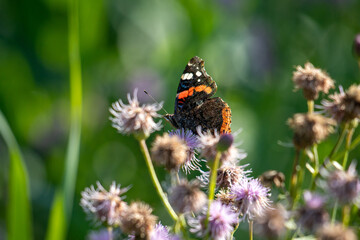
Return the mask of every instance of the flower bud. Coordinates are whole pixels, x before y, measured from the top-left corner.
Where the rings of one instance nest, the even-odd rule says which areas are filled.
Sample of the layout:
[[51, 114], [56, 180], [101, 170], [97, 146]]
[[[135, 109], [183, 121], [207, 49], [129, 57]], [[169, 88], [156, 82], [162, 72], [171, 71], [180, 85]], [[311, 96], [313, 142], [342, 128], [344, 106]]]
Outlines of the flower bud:
[[229, 149], [233, 143], [234, 139], [232, 135], [230, 134], [222, 134], [220, 137], [219, 142], [217, 144], [217, 150], [221, 152], [223, 152]]

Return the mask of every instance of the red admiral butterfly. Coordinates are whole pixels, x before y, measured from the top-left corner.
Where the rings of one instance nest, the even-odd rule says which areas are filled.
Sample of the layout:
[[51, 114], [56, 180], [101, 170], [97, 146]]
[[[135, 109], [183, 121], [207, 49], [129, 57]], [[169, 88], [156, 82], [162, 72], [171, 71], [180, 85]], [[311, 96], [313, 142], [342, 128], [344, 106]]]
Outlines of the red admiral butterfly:
[[231, 123], [231, 111], [229, 106], [219, 97], [211, 98], [215, 93], [217, 89], [217, 86], [215, 82], [207, 73], [204, 67], [204, 61], [195, 55], [188, 63], [181, 77], [176, 96], [174, 114], [166, 114], [164, 117], [176, 128], [182, 128], [191, 130], [193, 133], [198, 134], [196, 129], [199, 125], [204, 133], [209, 130], [212, 132], [216, 131], [221, 134], [226, 133], [231, 133], [230, 125]]

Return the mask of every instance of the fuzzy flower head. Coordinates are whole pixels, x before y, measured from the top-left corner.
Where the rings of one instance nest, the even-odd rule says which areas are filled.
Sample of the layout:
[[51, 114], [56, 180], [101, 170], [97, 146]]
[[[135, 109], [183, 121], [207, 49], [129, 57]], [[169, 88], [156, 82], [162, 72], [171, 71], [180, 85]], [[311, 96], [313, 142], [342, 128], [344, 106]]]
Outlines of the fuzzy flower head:
[[232, 186], [238, 183], [242, 178], [246, 176], [246, 174], [250, 171], [245, 171], [243, 166], [231, 165], [223, 164], [217, 171], [217, 187], [219, 188], [223, 188], [228, 189]]
[[337, 123], [333, 119], [327, 118], [321, 115], [312, 113], [302, 114], [294, 114], [293, 118], [290, 118], [287, 123], [294, 131], [293, 143], [297, 149], [303, 149], [311, 146], [324, 140], [328, 135], [334, 131], [333, 126]]
[[320, 92], [328, 93], [329, 89], [334, 88], [334, 82], [325, 71], [314, 67], [311, 63], [307, 62], [304, 66], [305, 67], [297, 66], [293, 74], [293, 81], [295, 86], [295, 90], [302, 89], [304, 96], [307, 100], [314, 100], [318, 98]]
[[349, 167], [347, 171], [341, 170], [343, 169], [338, 169], [329, 174], [327, 178], [327, 187], [330, 193], [337, 199], [342, 203], [359, 203], [360, 189], [360, 181], [356, 169], [356, 164], [352, 163]]
[[154, 229], [151, 233], [150, 236], [150, 240], [181, 240], [176, 236], [172, 235], [169, 233], [169, 229], [161, 224], [162, 223], [157, 223]]
[[200, 160], [196, 158], [195, 153], [196, 149], [198, 146], [198, 141], [197, 137], [192, 131], [183, 129], [177, 129], [175, 130], [169, 131], [169, 136], [171, 136], [175, 135], [179, 137], [183, 140], [184, 140], [187, 146], [187, 158], [185, 162], [182, 166], [182, 169], [186, 172], [184, 173], [188, 173], [192, 170], [196, 170], [199, 169], [200, 165]]
[[150, 206], [144, 203], [140, 202], [132, 202], [129, 206], [125, 212], [121, 227], [124, 232], [128, 234], [132, 234], [136, 239], [148, 239], [152, 232], [155, 227], [156, 221], [157, 221], [157, 217], [151, 214], [153, 210]]
[[343, 224], [332, 224], [328, 223], [319, 229], [316, 235], [318, 240], [356, 240], [358, 239], [353, 230], [349, 228], [344, 227]]
[[194, 212], [198, 212], [207, 202], [207, 198], [205, 193], [201, 191], [199, 187], [199, 183], [195, 181], [191, 182], [184, 181], [182, 181], [176, 186], [172, 189], [169, 196], [169, 200], [171, 204], [174, 208], [176, 212], [181, 213]]
[[[220, 139], [220, 135], [215, 131], [213, 135], [210, 131], [203, 133], [200, 128], [198, 128], [198, 134], [199, 146], [201, 154], [203, 157], [210, 161], [214, 160], [218, 151], [218, 144]], [[236, 164], [238, 161], [243, 159], [246, 157], [246, 153], [245, 153], [237, 148], [233, 144], [227, 148], [227, 150], [222, 152], [221, 155], [220, 161], [223, 163], [227, 162], [228, 163]]]
[[163, 165], [169, 171], [173, 170], [177, 171], [180, 167], [180, 166], [184, 164], [188, 158], [188, 147], [183, 139], [176, 135], [171, 136], [166, 133], [162, 136], [157, 136], [155, 140], [151, 149], [151, 153], [153, 161], [154, 161], [159, 165]]
[[85, 212], [89, 214], [93, 218], [98, 221], [105, 223], [110, 226], [116, 226], [121, 224], [123, 214], [127, 207], [127, 204], [122, 200], [124, 199], [120, 195], [126, 192], [128, 188], [121, 189], [119, 184], [118, 186], [114, 181], [112, 184], [109, 191], [106, 191], [98, 181], [96, 190], [93, 185], [89, 188], [87, 188], [81, 193], [82, 197], [80, 203], [80, 204]]
[[112, 108], [109, 109], [110, 113], [114, 116], [109, 119], [112, 121], [112, 126], [117, 129], [120, 133], [127, 134], [134, 134], [137, 138], [142, 139], [147, 138], [152, 132], [157, 131], [161, 129], [161, 121], [155, 123], [153, 118], [162, 116], [157, 113], [162, 107], [163, 103], [148, 104], [140, 106], [140, 104], [137, 98], [137, 89], [135, 89], [133, 98], [128, 94], [128, 98], [129, 104], [124, 104], [121, 99], [117, 101], [112, 104]]
[[330, 100], [326, 100], [322, 101], [323, 108], [338, 122], [347, 122], [360, 117], [360, 85], [352, 85], [349, 89], [344, 92], [340, 86], [340, 92], [329, 96]]
[[325, 200], [322, 196], [321, 196], [308, 191], [304, 192], [304, 202], [305, 202], [304, 206], [297, 210], [297, 217], [299, 225], [303, 228], [310, 231], [313, 231], [320, 227], [324, 224], [329, 221], [329, 216], [326, 210], [325, 209]]
[[269, 198], [270, 194], [268, 188], [264, 187], [258, 179], [253, 179], [243, 178], [237, 184], [232, 186], [230, 192], [234, 196], [235, 200], [235, 204], [241, 215], [245, 218], [252, 220], [262, 217], [267, 209], [270, 208], [271, 202]]
[[261, 175], [259, 177], [260, 182], [266, 187], [272, 187], [273, 183], [276, 187], [281, 188], [285, 186], [285, 175], [281, 172], [279, 172], [275, 170], [270, 170], [265, 172]]
[[264, 217], [258, 219], [255, 223], [255, 229], [258, 234], [267, 238], [268, 239], [281, 239], [281, 235], [282, 236], [285, 234], [286, 230], [285, 224], [287, 219], [287, 213], [283, 206], [279, 205], [278, 205], [271, 208], [267, 209], [264, 215]]
[[189, 220], [189, 223], [192, 227], [191, 232], [196, 233], [199, 237], [203, 237], [209, 234], [212, 240], [226, 240], [230, 237], [235, 225], [238, 223], [238, 218], [236, 213], [234, 213], [230, 207], [225, 205], [218, 201], [213, 201], [210, 207], [210, 214], [207, 229], [204, 229], [204, 225], [206, 217], [206, 212], [208, 211], [204, 207], [204, 214], [200, 216], [196, 219]]

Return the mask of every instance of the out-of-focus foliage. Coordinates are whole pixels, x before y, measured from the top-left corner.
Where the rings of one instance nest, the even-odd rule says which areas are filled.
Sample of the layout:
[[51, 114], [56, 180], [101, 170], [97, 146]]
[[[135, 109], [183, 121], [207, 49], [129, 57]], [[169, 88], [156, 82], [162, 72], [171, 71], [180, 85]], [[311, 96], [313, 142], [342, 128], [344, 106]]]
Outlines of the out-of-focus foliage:
[[[298, 112], [306, 112], [306, 103], [300, 92], [294, 93], [291, 78], [294, 66], [310, 61], [317, 67], [327, 70], [336, 83], [347, 88], [353, 82], [359, 83], [359, 70], [351, 52], [353, 38], [359, 30], [360, 2], [355, 0], [310, 0], [288, 1], [234, 0], [169, 0], [165, 1], [147, 0], [132, 1], [112, 0], [102, 1], [80, 0], [80, 42], [83, 77], [83, 92], [84, 110], [80, 160], [73, 213], [68, 239], [84, 239], [91, 226], [78, 204], [81, 190], [98, 180], [107, 186], [114, 180], [124, 186], [133, 185], [127, 196], [128, 201], [141, 199], [155, 208], [155, 214], [170, 221], [154, 191], [136, 141], [116, 133], [110, 124], [108, 110], [110, 103], [120, 98], [125, 99], [126, 94], [138, 86], [140, 102], [153, 101], [141, 91], [145, 88], [157, 101], [165, 101], [165, 110], [173, 112], [175, 94], [180, 76], [187, 61], [196, 54], [204, 59], [208, 73], [214, 78], [218, 85], [217, 96], [221, 97], [231, 106], [233, 117], [232, 130], [243, 129], [236, 137], [243, 142], [242, 148], [249, 154], [245, 161], [250, 162], [255, 176], [272, 168], [290, 175], [294, 149], [278, 145], [278, 141], [291, 142], [292, 133], [285, 124], [287, 118]], [[69, 75], [67, 43], [67, 1], [54, 0], [12, 1], [0, 1], [0, 108], [8, 120], [23, 152], [30, 180], [35, 239], [43, 239], [46, 233], [50, 209], [56, 187], [61, 184], [69, 129]], [[9, 156], [4, 142], [0, 139], [0, 237], [5, 236], [9, 173]], [[332, 142], [318, 151], [328, 151], [336, 138]], [[164, 175], [163, 170], [157, 169], [161, 180]], [[172, 128], [164, 122], [165, 130]], [[349, 156], [355, 158], [356, 151]]]

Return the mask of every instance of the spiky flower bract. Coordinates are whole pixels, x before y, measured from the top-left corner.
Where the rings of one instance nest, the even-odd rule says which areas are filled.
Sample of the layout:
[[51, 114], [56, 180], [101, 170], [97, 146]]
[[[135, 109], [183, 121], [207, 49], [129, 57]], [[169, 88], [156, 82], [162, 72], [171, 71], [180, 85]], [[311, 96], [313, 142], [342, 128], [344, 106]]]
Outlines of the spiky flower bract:
[[109, 119], [112, 121], [112, 126], [117, 129], [120, 133], [127, 134], [134, 134], [138, 138], [147, 138], [152, 132], [157, 131], [161, 129], [161, 121], [155, 123], [153, 118], [162, 116], [157, 113], [162, 107], [163, 103], [148, 104], [140, 106], [140, 104], [137, 98], [137, 89], [135, 89], [133, 98], [132, 99], [129, 93], [127, 97], [130, 104], [124, 104], [121, 99], [120, 99], [112, 104], [112, 108], [109, 109], [110, 113], [114, 116]]
[[252, 220], [256, 219], [258, 217], [262, 217], [267, 209], [270, 208], [271, 202], [269, 198], [270, 194], [270, 190], [262, 185], [258, 179], [242, 178], [238, 183], [232, 186], [230, 192], [234, 196], [235, 200], [235, 204], [241, 215], [245, 218]]
[[238, 223], [238, 218], [236, 213], [228, 206], [224, 205], [218, 201], [213, 201], [210, 207], [210, 213], [209, 220], [206, 230], [204, 225], [206, 216], [207, 209], [205, 207], [203, 210], [203, 214], [194, 219], [189, 220], [189, 224], [191, 225], [191, 232], [196, 233], [200, 237], [204, 237], [208, 235], [214, 240], [226, 240], [230, 237], [235, 225]]
[[186, 172], [184, 173], [188, 173], [192, 170], [196, 170], [199, 169], [200, 165], [200, 160], [196, 158], [195, 153], [196, 149], [198, 146], [198, 141], [197, 137], [192, 131], [183, 129], [175, 129], [177, 130], [173, 130], [169, 131], [169, 135], [172, 136], [172, 135], [176, 135], [185, 141], [186, 144], [188, 148], [187, 150], [188, 156], [187, 154], [187, 159], [183, 165], [182, 164], [182, 169]]
[[302, 89], [304, 96], [307, 100], [314, 100], [318, 98], [320, 92], [328, 93], [329, 89], [334, 88], [334, 82], [325, 71], [314, 67], [311, 63], [307, 62], [304, 66], [305, 67], [297, 66], [293, 74], [293, 81], [295, 86], [295, 90]]

